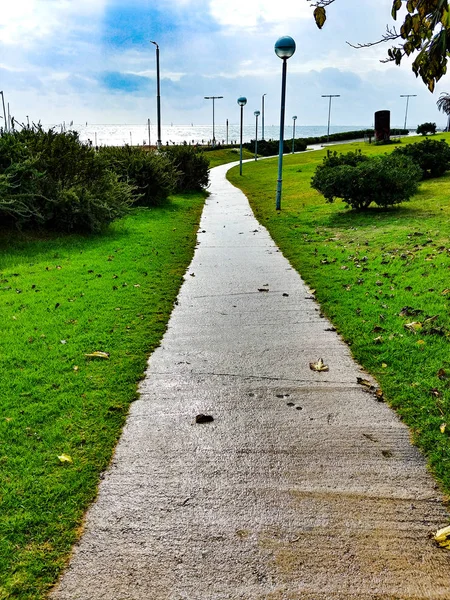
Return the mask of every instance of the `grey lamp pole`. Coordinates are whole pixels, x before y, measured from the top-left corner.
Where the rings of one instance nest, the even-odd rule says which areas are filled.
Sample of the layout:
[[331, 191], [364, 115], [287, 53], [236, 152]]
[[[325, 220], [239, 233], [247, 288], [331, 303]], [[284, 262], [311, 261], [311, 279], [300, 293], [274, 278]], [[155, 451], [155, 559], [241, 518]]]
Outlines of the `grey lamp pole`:
[[407, 98], [405, 115], [404, 128], [406, 131], [407, 117], [408, 111], [409, 97], [415, 97], [418, 95], [407, 94], [409, 95], [400, 95], [400, 97], [405, 97]]
[[279, 146], [278, 169], [278, 173], [276, 197], [276, 209], [281, 210], [282, 174], [282, 170], [284, 143], [284, 131], [285, 109], [286, 82], [287, 66], [287, 59], [291, 57], [294, 54], [296, 47], [295, 41], [289, 36], [283, 36], [276, 41], [274, 49], [277, 56], [283, 60], [282, 73], [281, 107], [280, 114], [280, 135]]
[[4, 99], [4, 95], [3, 91], [0, 91], [0, 93], [2, 97], [3, 110], [4, 116], [4, 132], [8, 132], [8, 124], [6, 114], [5, 103]]
[[240, 174], [242, 177], [242, 150], [243, 130], [243, 108], [247, 102], [247, 98], [245, 97], [239, 97], [237, 101], [237, 102], [240, 107]]
[[340, 95], [322, 95], [322, 97], [326, 97], [329, 98], [329, 106], [328, 119], [327, 138], [327, 144], [329, 141], [329, 135], [330, 125], [331, 107], [331, 99], [334, 97], [340, 97]]
[[215, 146], [215, 112], [214, 105], [215, 99], [221, 99], [224, 97], [222, 96], [213, 96], [209, 97], [204, 97], [204, 99], [212, 99], [213, 111], [213, 127], [212, 144], [213, 149]]
[[255, 162], [257, 159], [257, 151], [258, 133], [258, 117], [260, 116], [260, 112], [261, 111], [257, 110], [253, 112], [256, 119], [256, 123], [255, 140]]
[[161, 148], [161, 117], [160, 96], [160, 74], [159, 51], [159, 45], [154, 41], [150, 42], [156, 46], [156, 56], [157, 78], [157, 149]]
[[262, 97], [262, 134], [261, 139], [264, 140], [264, 113], [265, 96], [268, 94], [263, 94]]
[[294, 116], [292, 117], [293, 121], [293, 131], [292, 148], [292, 153], [294, 153], [295, 141], [295, 124], [297, 117], [298, 116]]

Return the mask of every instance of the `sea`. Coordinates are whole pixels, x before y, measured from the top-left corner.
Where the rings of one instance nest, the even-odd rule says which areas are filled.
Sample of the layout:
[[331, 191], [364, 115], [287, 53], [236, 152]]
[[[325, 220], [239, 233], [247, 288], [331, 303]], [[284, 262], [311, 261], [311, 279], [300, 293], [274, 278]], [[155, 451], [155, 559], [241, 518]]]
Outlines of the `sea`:
[[[151, 123], [149, 132], [148, 123], [134, 124], [84, 124], [65, 123], [59, 124], [46, 125], [43, 127], [52, 127], [57, 131], [66, 131], [73, 130], [78, 132], [81, 141], [90, 143], [94, 146], [117, 146], [130, 145], [134, 146], [151, 145], [156, 145], [157, 139], [157, 131], [156, 124]], [[183, 125], [167, 124], [162, 126], [161, 137], [163, 145], [181, 144], [196, 145], [206, 145], [211, 144], [213, 136], [212, 125]], [[239, 124], [231, 124], [226, 126], [215, 124], [215, 138], [217, 144], [234, 143], [239, 143]], [[295, 138], [322, 136], [327, 134], [327, 126], [295, 126]], [[347, 126], [330, 126], [330, 133], [336, 133], [374, 128], [370, 125], [349, 125]], [[265, 125], [264, 132], [264, 140], [279, 140], [279, 125]], [[255, 138], [256, 129], [254, 124], [243, 126], [243, 141], [248, 142]], [[286, 125], [284, 132], [284, 139], [292, 139], [293, 133], [293, 125]], [[261, 123], [259, 123], [258, 132], [258, 139], [262, 139]]]

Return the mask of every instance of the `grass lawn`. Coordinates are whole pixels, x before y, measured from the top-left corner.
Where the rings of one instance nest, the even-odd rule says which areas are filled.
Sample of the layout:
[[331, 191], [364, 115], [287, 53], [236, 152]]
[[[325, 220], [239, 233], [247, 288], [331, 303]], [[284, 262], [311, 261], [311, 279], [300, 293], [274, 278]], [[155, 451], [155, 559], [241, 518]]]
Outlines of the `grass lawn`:
[[[84, 511], [95, 497], [100, 474], [107, 466], [131, 402], [136, 398], [137, 381], [143, 376], [147, 358], [162, 337], [185, 271], [193, 254], [199, 220], [205, 195], [174, 196], [164, 207], [150, 210], [136, 209], [127, 218], [115, 223], [102, 236], [36, 236], [0, 232], [0, 316], [2, 334], [0, 340], [0, 598], [42, 599], [58, 576], [80, 531]], [[90, 358], [85, 355], [98, 351], [108, 353], [110, 358]]]
[[[450, 187], [450, 173], [442, 178], [422, 182], [419, 193], [409, 202], [389, 209], [372, 208], [365, 212], [347, 210], [341, 200], [329, 205], [309, 184], [316, 166], [321, 163], [325, 151], [284, 156], [282, 210], [275, 211], [277, 171], [276, 158], [247, 164], [242, 177], [236, 167], [229, 172], [229, 179], [246, 193], [258, 220], [267, 227], [276, 243], [312, 289], [326, 314], [349, 345], [355, 357], [380, 383], [386, 400], [409, 426], [414, 441], [428, 457], [431, 468], [446, 494], [450, 494]], [[393, 146], [370, 146], [361, 142], [332, 147], [342, 153], [361, 147], [363, 153], [390, 152]], [[450, 140], [450, 134], [439, 134], [434, 138]], [[402, 144], [422, 139], [404, 140]]]
[[[208, 151], [203, 154], [209, 159], [210, 163], [210, 168], [225, 164], [232, 162], [239, 161], [240, 157], [240, 152], [239, 148], [228, 148], [224, 149], [220, 149]], [[254, 154], [247, 149], [243, 148], [243, 160], [248, 159], [254, 158]]]

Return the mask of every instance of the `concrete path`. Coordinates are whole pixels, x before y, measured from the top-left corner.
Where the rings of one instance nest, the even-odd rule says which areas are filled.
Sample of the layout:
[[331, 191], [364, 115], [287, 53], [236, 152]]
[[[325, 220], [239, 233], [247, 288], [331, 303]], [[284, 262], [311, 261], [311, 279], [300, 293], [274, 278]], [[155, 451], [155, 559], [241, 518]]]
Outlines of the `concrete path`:
[[[162, 344], [150, 359], [148, 374], [141, 386], [141, 399], [134, 403], [112, 463], [101, 484], [98, 500], [88, 513], [85, 532], [66, 573], [52, 595], [53, 600], [218, 600], [226, 599], [352, 600], [450, 599], [450, 553], [434, 546], [428, 534], [449, 522], [438, 491], [417, 450], [410, 445], [408, 432], [391, 410], [355, 382], [363, 374], [300, 279], [253, 216], [244, 195], [224, 180], [229, 165], [212, 170], [211, 193], [202, 216], [198, 246]], [[330, 371], [313, 373], [308, 364], [322, 357]], [[213, 415], [214, 421], [197, 425], [195, 418], [198, 413]]]

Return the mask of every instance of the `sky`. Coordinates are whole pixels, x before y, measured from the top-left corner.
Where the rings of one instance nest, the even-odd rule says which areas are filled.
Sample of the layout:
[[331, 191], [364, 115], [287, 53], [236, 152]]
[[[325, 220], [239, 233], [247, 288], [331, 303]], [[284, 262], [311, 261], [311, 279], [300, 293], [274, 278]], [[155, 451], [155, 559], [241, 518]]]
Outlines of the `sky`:
[[391, 126], [403, 126], [407, 101], [401, 94], [417, 94], [409, 100], [408, 125], [414, 127], [428, 120], [444, 127], [447, 118], [435, 108], [440, 91], [450, 91], [450, 84], [444, 76], [432, 95], [411, 70], [410, 62], [397, 66], [380, 62], [386, 55], [389, 45], [381, 44], [365, 49], [352, 49], [347, 43], [376, 41], [393, 22], [390, 16], [392, 0], [338, 0], [327, 9], [328, 19], [322, 31], [315, 26], [309, 1], [304, 0], [220, 0], [3, 0], [0, 15], [0, 87], [14, 117], [22, 122], [62, 123], [95, 123], [136, 124], [156, 121], [156, 50], [149, 40], [155, 40], [160, 46], [161, 88], [161, 112], [163, 124], [206, 125], [212, 122], [212, 102], [203, 96], [224, 96], [215, 102], [215, 124], [239, 122], [238, 96], [247, 96], [246, 119], [261, 107], [261, 97], [265, 94], [265, 123], [271, 125], [279, 122], [282, 61], [274, 54], [274, 44], [280, 36], [289, 35], [296, 41], [296, 52], [288, 61], [286, 108], [286, 122], [296, 114], [298, 125], [327, 125], [328, 101], [322, 94], [336, 94], [341, 97], [333, 99], [331, 121], [335, 125], [372, 125], [375, 110], [391, 110]]

